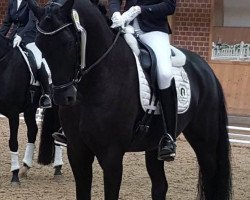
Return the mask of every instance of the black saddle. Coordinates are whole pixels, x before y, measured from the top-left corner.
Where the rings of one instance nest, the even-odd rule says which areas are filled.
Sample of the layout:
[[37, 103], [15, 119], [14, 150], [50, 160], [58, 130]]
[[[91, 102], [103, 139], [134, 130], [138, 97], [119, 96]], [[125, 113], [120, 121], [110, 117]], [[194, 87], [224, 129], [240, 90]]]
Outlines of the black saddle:
[[[40, 86], [30, 85], [29, 88], [28, 92], [27, 90], [28, 100], [27, 105], [31, 105], [30, 104], [36, 107], [39, 107], [39, 101], [41, 94], [41, 90]], [[26, 47], [25, 45], [21, 44], [20, 46], [24, 52], [27, 57], [28, 61], [30, 65], [30, 67], [34, 76], [34, 79], [37, 80], [38, 80], [37, 77], [38, 76], [37, 71], [37, 66], [36, 62], [35, 57], [32, 51], [27, 48]]]
[[144, 72], [145, 72], [146, 77], [153, 92], [154, 93], [156, 94], [157, 90], [156, 68], [157, 62], [155, 54], [151, 47], [144, 43], [138, 38], [137, 39], [140, 51], [139, 58], [140, 63]]

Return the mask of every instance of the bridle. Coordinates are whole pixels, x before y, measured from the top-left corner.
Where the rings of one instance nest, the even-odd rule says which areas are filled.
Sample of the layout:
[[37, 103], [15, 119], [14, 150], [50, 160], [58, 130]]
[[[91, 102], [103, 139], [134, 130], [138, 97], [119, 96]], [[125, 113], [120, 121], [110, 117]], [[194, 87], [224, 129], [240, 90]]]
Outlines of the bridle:
[[[71, 85], [77, 86], [77, 84], [81, 81], [82, 77], [86, 75], [88, 73], [104, 59], [114, 47], [121, 33], [121, 30], [119, 30], [112, 44], [111, 45], [103, 55], [96, 61], [88, 67], [82, 66], [80, 64], [79, 59], [77, 59], [76, 68], [76, 72], [74, 77], [73, 80], [67, 83], [59, 85], [56, 85], [52, 84], [52, 87], [54, 91], [57, 90], [61, 90], [68, 89], [66, 88], [73, 86]], [[72, 25], [74, 24], [72, 22], [64, 24], [58, 28], [52, 31], [46, 31], [42, 29], [39, 25], [38, 21], [37, 20], [36, 27], [38, 32], [45, 36], [50, 36], [54, 35], [59, 32]], [[49, 2], [45, 5], [49, 5], [49, 6], [53, 4], [57, 5], [61, 7], [63, 5], [61, 4], [56, 2], [50, 1], [52, 2]], [[77, 40], [76, 44], [79, 44], [79, 37], [76, 37], [78, 41]], [[78, 54], [76, 58], [79, 58]], [[77, 50], [77, 54], [79, 53]]]

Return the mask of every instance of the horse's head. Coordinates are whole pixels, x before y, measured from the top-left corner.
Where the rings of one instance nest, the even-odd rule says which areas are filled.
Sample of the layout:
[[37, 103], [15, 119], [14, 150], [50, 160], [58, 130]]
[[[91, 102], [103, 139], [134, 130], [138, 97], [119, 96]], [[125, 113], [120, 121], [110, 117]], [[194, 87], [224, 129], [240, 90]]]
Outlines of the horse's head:
[[76, 89], [74, 84], [77, 74], [78, 70], [78, 58], [77, 37], [76, 30], [72, 24], [71, 13], [74, 2], [74, 0], [67, 0], [63, 3], [61, 3], [65, 1], [59, 0], [51, 1], [43, 7], [39, 7], [33, 0], [28, 0], [29, 5], [31, 9], [34, 13], [38, 20], [37, 27], [38, 32], [37, 34], [36, 43], [41, 50], [44, 56], [48, 63], [51, 70], [53, 83], [53, 97], [56, 104], [63, 105], [71, 105], [75, 103], [76, 99]]

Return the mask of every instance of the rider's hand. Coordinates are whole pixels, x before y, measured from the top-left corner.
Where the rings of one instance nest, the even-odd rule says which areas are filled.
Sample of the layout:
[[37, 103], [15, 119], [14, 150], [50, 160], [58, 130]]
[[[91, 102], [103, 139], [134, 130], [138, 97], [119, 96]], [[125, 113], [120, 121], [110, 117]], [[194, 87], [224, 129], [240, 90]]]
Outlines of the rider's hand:
[[111, 18], [112, 22], [113, 22], [111, 26], [111, 28], [123, 27], [122, 28], [124, 27], [124, 20], [121, 14], [119, 13], [121, 12], [117, 12], [113, 13], [113, 14]]
[[132, 6], [131, 8], [122, 14], [122, 18], [124, 19], [126, 25], [127, 24], [128, 24], [132, 21], [141, 13], [141, 9], [140, 6]]
[[18, 35], [16, 35], [13, 41], [13, 48], [20, 45], [20, 44], [22, 40], [22, 38]]

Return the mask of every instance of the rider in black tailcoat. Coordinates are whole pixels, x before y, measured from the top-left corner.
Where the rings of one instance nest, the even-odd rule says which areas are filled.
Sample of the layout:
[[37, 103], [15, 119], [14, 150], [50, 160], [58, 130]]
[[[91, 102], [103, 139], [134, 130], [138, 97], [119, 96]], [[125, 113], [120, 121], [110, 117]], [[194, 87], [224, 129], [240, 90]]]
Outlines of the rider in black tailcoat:
[[176, 0], [126, 0], [124, 10], [123, 14], [121, 8], [123, 0], [109, 0], [109, 10], [111, 14], [111, 19], [113, 23], [110, 28], [123, 28], [129, 26], [130, 30], [132, 29], [140, 39], [143, 42], [152, 48], [157, 58], [157, 64], [156, 69], [157, 73], [158, 93], [163, 121], [164, 132], [159, 144], [158, 153], [158, 159], [161, 160], [170, 161], [174, 160], [176, 153], [176, 145], [175, 143], [176, 139], [177, 105], [177, 97], [174, 77], [172, 71], [171, 50], [169, 34], [172, 33], [167, 17], [171, 15], [175, 12], [176, 4]]
[[[44, 93], [40, 99], [39, 104], [41, 108], [48, 108], [52, 106], [50, 95], [50, 91], [49, 80], [50, 72], [46, 62], [42, 57], [42, 54], [38, 48], [35, 44], [36, 30], [36, 19], [33, 13], [29, 8], [26, 0], [9, 0], [7, 11], [6, 15], [1, 28], [0, 29], [0, 34], [6, 36], [10, 30], [9, 38], [13, 40], [13, 48], [20, 45], [21, 41], [29, 50], [31, 50], [34, 55], [36, 62], [38, 70], [37, 69], [38, 75], [37, 77], [43, 89]], [[13, 28], [11, 28], [12, 26], [13, 24]]]

